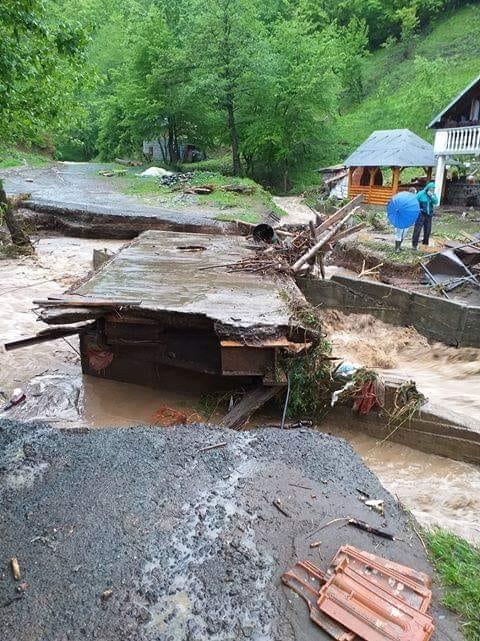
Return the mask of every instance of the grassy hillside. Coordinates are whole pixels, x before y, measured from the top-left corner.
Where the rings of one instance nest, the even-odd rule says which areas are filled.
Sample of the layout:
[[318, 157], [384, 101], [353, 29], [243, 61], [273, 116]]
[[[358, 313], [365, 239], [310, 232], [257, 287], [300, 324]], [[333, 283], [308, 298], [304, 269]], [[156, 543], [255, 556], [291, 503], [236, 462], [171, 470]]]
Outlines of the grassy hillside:
[[408, 128], [430, 141], [434, 138], [426, 127], [433, 117], [462, 89], [480, 73], [480, 6], [471, 5], [447, 15], [432, 25], [428, 31], [417, 36], [408, 44], [394, 43], [384, 47], [370, 55], [363, 68], [363, 90], [364, 98], [355, 105], [348, 107], [339, 120], [337, 149], [332, 150], [332, 161], [340, 161], [375, 129]]
[[52, 160], [47, 156], [34, 151], [28, 151], [13, 147], [5, 147], [0, 144], [0, 169], [6, 169], [25, 166], [36, 167], [41, 167], [46, 166]]

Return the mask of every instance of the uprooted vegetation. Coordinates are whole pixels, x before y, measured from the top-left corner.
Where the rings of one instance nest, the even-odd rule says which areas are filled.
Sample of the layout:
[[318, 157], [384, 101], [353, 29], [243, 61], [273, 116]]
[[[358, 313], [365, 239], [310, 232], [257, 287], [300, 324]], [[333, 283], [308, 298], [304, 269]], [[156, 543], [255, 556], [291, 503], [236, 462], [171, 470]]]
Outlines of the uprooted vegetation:
[[2, 182], [0, 179], [0, 225], [5, 224], [8, 231], [5, 242], [0, 241], [0, 256], [9, 257], [15, 257], [21, 255], [28, 255], [33, 253], [33, 246], [28, 236], [16, 214], [18, 208], [25, 195], [13, 197], [7, 197], [6, 192], [4, 191]]

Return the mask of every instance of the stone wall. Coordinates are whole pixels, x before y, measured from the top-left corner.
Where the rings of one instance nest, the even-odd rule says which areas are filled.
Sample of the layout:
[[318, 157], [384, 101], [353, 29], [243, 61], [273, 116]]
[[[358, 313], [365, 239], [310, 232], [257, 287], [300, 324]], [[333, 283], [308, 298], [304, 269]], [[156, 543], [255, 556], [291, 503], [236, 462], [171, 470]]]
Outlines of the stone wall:
[[432, 296], [411, 292], [374, 281], [362, 280], [341, 276], [334, 276], [329, 280], [321, 280], [313, 278], [298, 279], [298, 284], [308, 301], [318, 307], [335, 308], [347, 313], [370, 314], [387, 323], [404, 326], [412, 326], [429, 339], [442, 342], [448, 345], [480, 347], [480, 306], [472, 306]]
[[471, 206], [476, 207], [480, 206], [480, 184], [475, 184], [471, 185], [463, 182], [449, 182], [446, 197], [446, 202], [451, 205], [458, 206]]

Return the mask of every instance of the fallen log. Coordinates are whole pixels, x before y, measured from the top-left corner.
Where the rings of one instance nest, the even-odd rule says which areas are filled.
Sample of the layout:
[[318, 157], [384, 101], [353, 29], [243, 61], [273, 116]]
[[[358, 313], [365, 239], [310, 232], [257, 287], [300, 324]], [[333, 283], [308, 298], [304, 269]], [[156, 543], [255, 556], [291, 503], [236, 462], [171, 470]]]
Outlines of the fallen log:
[[292, 267], [293, 273], [297, 273], [304, 264], [317, 254], [319, 250], [327, 244], [338, 232], [353, 214], [357, 211], [358, 207], [355, 207], [347, 212], [343, 217], [339, 223], [338, 223], [331, 229], [308, 251], [297, 260]]
[[231, 185], [226, 185], [220, 188], [222, 191], [239, 193], [246, 195], [250, 195], [254, 193], [254, 187], [247, 185], [241, 185], [229, 184]]
[[82, 333], [92, 327], [95, 323], [89, 323], [83, 325], [72, 327], [68, 327], [50, 328], [45, 330], [34, 336], [9, 342], [4, 344], [5, 351], [11, 351], [49, 341], [64, 337]]
[[118, 164], [125, 166], [134, 167], [142, 166], [144, 164], [140, 161], [131, 160], [127, 159], [115, 158], [115, 162]]

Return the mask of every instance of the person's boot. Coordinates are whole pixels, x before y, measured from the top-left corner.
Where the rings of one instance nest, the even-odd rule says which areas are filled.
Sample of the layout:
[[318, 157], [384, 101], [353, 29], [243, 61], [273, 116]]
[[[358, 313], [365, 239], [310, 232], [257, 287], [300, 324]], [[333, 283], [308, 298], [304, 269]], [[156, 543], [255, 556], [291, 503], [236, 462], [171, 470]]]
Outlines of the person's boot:
[[412, 244], [412, 249], [414, 252], [418, 251], [417, 245]]
[[395, 244], [395, 251], [396, 253], [400, 252], [401, 246], [401, 241], [397, 241], [396, 239]]

